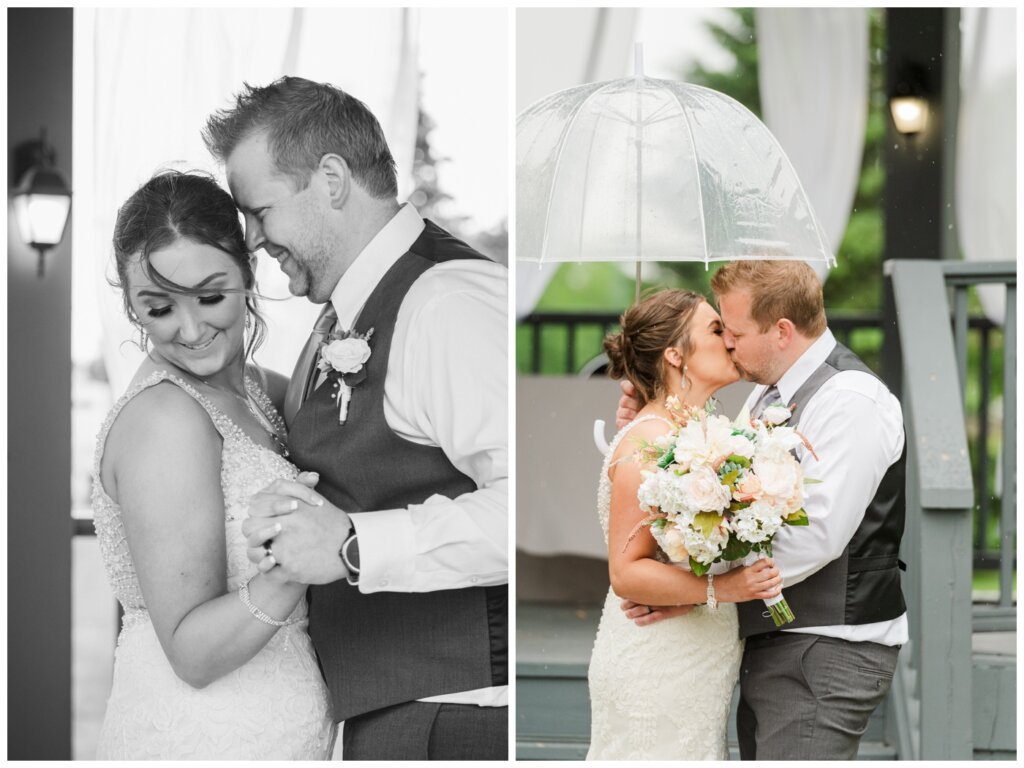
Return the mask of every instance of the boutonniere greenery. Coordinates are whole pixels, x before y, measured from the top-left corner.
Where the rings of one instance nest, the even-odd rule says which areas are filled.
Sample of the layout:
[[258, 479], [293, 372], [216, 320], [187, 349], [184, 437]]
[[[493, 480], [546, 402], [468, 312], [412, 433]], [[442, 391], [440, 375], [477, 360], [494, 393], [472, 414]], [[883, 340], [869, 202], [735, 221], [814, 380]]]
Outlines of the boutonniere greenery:
[[339, 424], [345, 424], [353, 389], [366, 379], [365, 365], [372, 353], [369, 342], [373, 334], [373, 327], [367, 331], [362, 333], [354, 331], [334, 331], [321, 345], [319, 361], [317, 365], [320, 370], [326, 372], [333, 383], [335, 391], [332, 397], [338, 404]]

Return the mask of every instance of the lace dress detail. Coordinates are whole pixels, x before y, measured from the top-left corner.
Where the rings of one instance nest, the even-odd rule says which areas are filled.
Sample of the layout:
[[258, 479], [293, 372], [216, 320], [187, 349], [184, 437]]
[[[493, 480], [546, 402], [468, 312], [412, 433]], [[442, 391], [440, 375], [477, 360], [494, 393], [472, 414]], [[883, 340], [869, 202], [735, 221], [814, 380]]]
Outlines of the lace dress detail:
[[[727, 725], [731, 699], [738, 675], [743, 646], [739, 638], [736, 605], [723, 603], [714, 611], [698, 605], [686, 616], [670, 618], [646, 627], [637, 627], [619, 608], [620, 598], [609, 589], [596, 637], [588, 674], [592, 713], [591, 742], [587, 760], [721, 760], [727, 758]], [[657, 416], [644, 416], [627, 425], [613, 440], [601, 471], [598, 494], [598, 514], [607, 543], [611, 493], [608, 471], [616, 449], [633, 425], [656, 419], [671, 423]]]
[[[235, 590], [258, 570], [246, 557], [246, 541], [241, 529], [250, 496], [278, 478], [294, 479], [299, 471], [284, 458], [254, 441], [198, 390], [167, 371], [156, 371], [122, 396], [105, 419], [97, 440], [92, 497], [95, 527], [108, 580], [124, 611], [123, 627], [118, 638], [112, 688], [97, 748], [97, 759], [327, 759], [332, 748], [334, 732], [327, 693], [307, 631], [305, 598], [297, 605], [290, 618], [301, 620], [280, 629], [250, 661], [202, 689], [192, 688], [175, 674], [161, 647], [147, 611], [127, 541], [120, 508], [102, 487], [100, 467], [107, 436], [122, 407], [140, 392], [163, 381], [174, 382], [203, 406], [223, 439], [221, 481], [224, 497], [228, 590]], [[265, 394], [248, 375], [245, 385], [268, 415], [278, 415]]]

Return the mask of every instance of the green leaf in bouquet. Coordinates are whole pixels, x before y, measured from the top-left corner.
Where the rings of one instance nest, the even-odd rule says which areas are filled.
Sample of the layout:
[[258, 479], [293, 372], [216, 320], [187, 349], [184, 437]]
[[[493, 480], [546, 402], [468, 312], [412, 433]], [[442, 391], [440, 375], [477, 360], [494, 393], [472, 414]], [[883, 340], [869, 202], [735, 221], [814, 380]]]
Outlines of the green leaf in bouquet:
[[801, 508], [785, 518], [785, 522], [790, 525], [797, 526], [805, 526], [809, 525], [809, 520], [806, 512], [807, 511]]
[[745, 468], [749, 467], [751, 464], [750, 460], [742, 456], [735, 454], [733, 454], [728, 457], [727, 462]]
[[710, 566], [699, 562], [691, 556], [689, 559], [689, 563], [692, 573], [698, 577], [706, 574], [709, 570]]
[[722, 554], [723, 560], [733, 561], [742, 559], [748, 555], [751, 550], [751, 543], [739, 540], [735, 535], [731, 535]]
[[723, 520], [721, 515], [709, 512], [702, 512], [696, 514], [694, 518], [694, 525], [700, 528], [705, 538], [710, 537], [712, 530], [717, 526], [721, 525]]
[[806, 485], [818, 484], [824, 481], [819, 479], [805, 477], [802, 482]]
[[660, 517], [648, 523], [651, 528], [660, 530], [665, 528], [668, 524], [667, 518]]
[[723, 485], [727, 486], [731, 489], [734, 489], [740, 470], [737, 468], [727, 472], [726, 474], [720, 476], [720, 480]]
[[671, 465], [674, 461], [674, 449], [669, 449], [667, 453], [658, 460], [657, 467], [664, 469]]

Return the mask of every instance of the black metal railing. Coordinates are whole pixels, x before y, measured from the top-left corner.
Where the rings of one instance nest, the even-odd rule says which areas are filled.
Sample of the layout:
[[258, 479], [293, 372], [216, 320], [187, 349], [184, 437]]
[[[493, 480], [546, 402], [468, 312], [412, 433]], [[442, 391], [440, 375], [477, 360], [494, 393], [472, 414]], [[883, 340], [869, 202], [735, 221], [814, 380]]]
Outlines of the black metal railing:
[[[973, 565], [976, 570], [999, 570], [1002, 584], [1016, 568], [1015, 554], [1001, 538], [998, 548], [991, 543], [1001, 531], [1002, 514], [994, 513], [994, 503], [1002, 498], [993, 494], [993, 466], [988, 446], [991, 439], [989, 416], [993, 405], [995, 351], [1007, 348], [1004, 330], [982, 315], [959, 314], [954, 310], [951, 320], [958, 343], [958, 356], [961, 361], [961, 383], [969, 376], [977, 387], [977, 407], [967, 414], [969, 424], [968, 441], [973, 461], [975, 497]], [[520, 373], [571, 376], [604, 374], [602, 342], [604, 335], [619, 328], [619, 314], [607, 312], [537, 312], [522, 318], [517, 329], [517, 353]], [[836, 311], [829, 313], [829, 327], [839, 342], [849, 347], [877, 372], [882, 373], [883, 321], [881, 312], [855, 313]], [[954, 301], [954, 307], [966, 304], [966, 281], [962, 293]], [[1011, 591], [1000, 589], [999, 604], [1005, 604]], [[968, 367], [967, 349], [977, 351]], [[951, 285], [956, 292], [956, 278], [952, 278]]]

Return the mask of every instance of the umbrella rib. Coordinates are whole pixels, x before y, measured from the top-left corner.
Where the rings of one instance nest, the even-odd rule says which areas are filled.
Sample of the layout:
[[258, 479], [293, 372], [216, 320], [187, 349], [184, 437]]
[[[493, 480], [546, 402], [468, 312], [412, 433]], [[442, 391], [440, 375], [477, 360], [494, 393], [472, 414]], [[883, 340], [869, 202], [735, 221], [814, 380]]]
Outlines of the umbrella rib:
[[690, 117], [685, 106], [680, 100], [679, 94], [673, 89], [671, 93], [676, 100], [683, 115], [693, 151], [693, 159], [699, 211], [699, 219], [701, 227], [702, 240], [704, 247], [704, 255], [705, 269], [708, 270], [708, 245], [703, 200], [703, 191], [699, 165], [697, 157], [697, 146], [690, 121]]
[[[611, 81], [595, 89], [580, 102], [563, 130], [561, 139], [559, 142], [551, 178], [554, 184], [558, 177], [558, 173], [562, 159], [565, 140], [585, 106], [593, 96], [615, 81]], [[554, 196], [553, 189], [548, 193], [548, 199], [545, 207], [544, 224], [543, 230], [544, 234], [539, 262], [543, 264], [547, 251], [548, 235], [552, 201]]]

